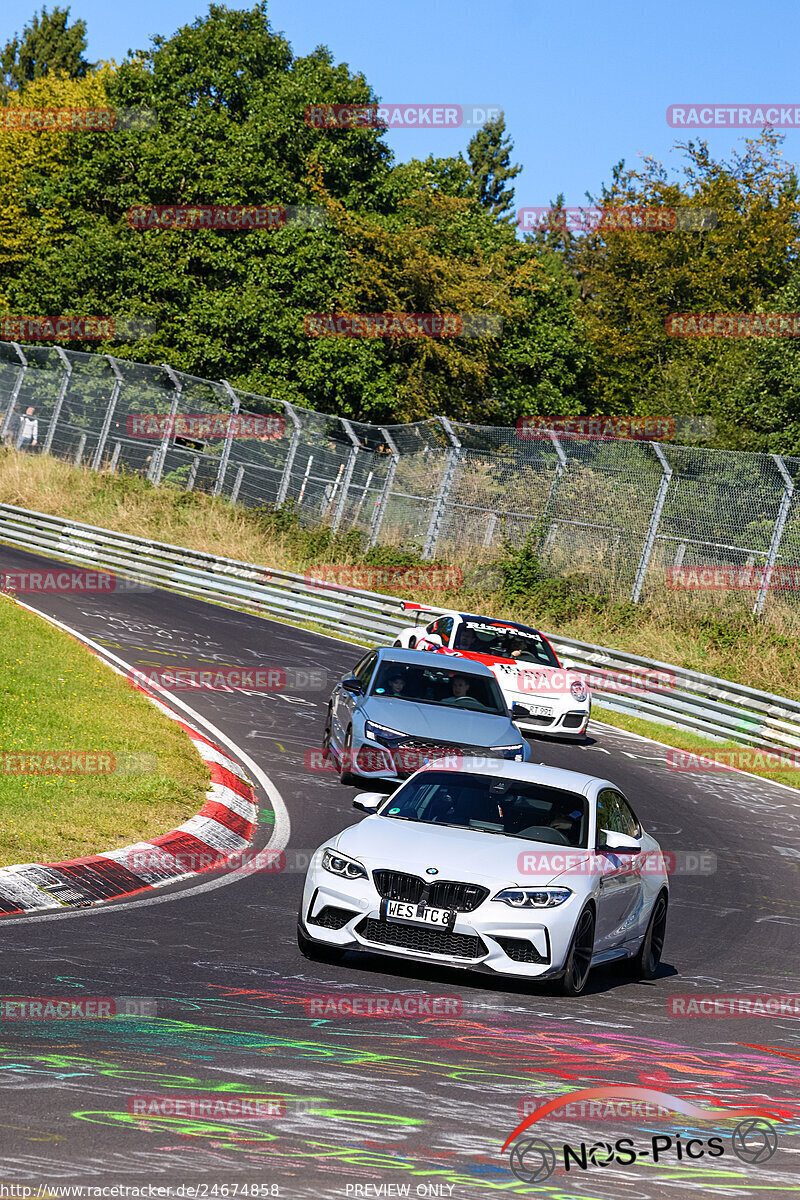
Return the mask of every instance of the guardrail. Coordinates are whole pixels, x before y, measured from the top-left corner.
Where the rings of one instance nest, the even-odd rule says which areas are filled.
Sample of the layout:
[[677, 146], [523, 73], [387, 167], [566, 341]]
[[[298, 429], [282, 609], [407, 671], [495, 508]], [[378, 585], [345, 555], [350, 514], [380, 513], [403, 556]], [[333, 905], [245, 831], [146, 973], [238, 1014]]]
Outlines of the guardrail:
[[[0, 503], [0, 542], [69, 562], [113, 571], [120, 576], [265, 616], [306, 623], [373, 645], [392, 643], [399, 631], [411, 622], [411, 610], [403, 599], [361, 590], [308, 581], [308, 577], [133, 536]], [[701, 734], [715, 740], [780, 750], [800, 750], [800, 702], [636, 655], [546, 633], [562, 660], [569, 660], [578, 670], [614, 674], [616, 686], [593, 685], [596, 702], [602, 707]], [[439, 615], [447, 609], [414, 605], [417, 614]], [[630, 692], [619, 690], [619, 673], [631, 675]]]

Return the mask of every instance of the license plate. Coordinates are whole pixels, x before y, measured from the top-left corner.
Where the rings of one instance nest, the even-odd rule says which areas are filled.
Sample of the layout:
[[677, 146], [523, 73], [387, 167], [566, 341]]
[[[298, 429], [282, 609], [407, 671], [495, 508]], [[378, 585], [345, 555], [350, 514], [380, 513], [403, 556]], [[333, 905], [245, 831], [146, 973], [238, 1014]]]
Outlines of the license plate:
[[383, 915], [386, 920], [424, 924], [446, 929], [451, 927], [455, 922], [456, 913], [452, 910], [430, 907], [420, 903], [383, 900], [382, 905], [384, 911]]
[[528, 710], [530, 715], [538, 716], [551, 717], [553, 716], [553, 711], [552, 707], [532, 704], [526, 701], [525, 706]]

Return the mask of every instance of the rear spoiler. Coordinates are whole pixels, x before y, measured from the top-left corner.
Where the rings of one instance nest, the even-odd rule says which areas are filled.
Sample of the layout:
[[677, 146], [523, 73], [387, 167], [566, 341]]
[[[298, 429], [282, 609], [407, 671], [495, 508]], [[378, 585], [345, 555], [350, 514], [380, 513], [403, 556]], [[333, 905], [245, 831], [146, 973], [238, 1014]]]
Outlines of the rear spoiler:
[[403, 600], [401, 606], [403, 610], [415, 613], [415, 627], [418, 625], [420, 614], [429, 613], [437, 616], [440, 610], [421, 605], [421, 604]]

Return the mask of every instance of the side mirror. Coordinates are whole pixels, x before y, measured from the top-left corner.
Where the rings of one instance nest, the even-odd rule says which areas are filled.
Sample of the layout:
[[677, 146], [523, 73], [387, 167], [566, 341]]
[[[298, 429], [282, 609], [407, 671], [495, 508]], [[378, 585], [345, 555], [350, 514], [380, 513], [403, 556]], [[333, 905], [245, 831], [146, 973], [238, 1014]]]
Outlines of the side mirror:
[[530, 716], [529, 709], [517, 702], [512, 702], [511, 711], [512, 718], [521, 718]]
[[642, 849], [640, 840], [614, 831], [604, 829], [600, 831], [598, 849], [612, 851], [616, 853], [631, 854], [639, 854]]
[[364, 689], [360, 681], [353, 675], [342, 680], [342, 687], [350, 693], [354, 695], [358, 695], [363, 694]]
[[561, 658], [561, 664], [564, 670], [574, 670], [579, 669], [576, 664], [572, 659], [566, 658]]
[[381, 793], [368, 793], [361, 793], [353, 799], [353, 807], [369, 814], [374, 814], [377, 810], [388, 797]]

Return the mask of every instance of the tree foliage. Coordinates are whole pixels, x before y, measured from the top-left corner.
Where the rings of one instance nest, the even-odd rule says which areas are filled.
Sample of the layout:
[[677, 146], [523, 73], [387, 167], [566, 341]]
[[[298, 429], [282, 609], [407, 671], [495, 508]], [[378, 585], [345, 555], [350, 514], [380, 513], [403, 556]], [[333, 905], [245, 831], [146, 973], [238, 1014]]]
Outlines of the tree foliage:
[[87, 45], [85, 21], [78, 20], [68, 27], [70, 8], [62, 9], [56, 6], [50, 14], [45, 6], [40, 14], [34, 14], [31, 23], [23, 29], [23, 34], [8, 41], [0, 54], [0, 68], [6, 89], [22, 90], [30, 83], [51, 76], [64, 75], [71, 79], [83, 79], [93, 66], [82, 57]]

